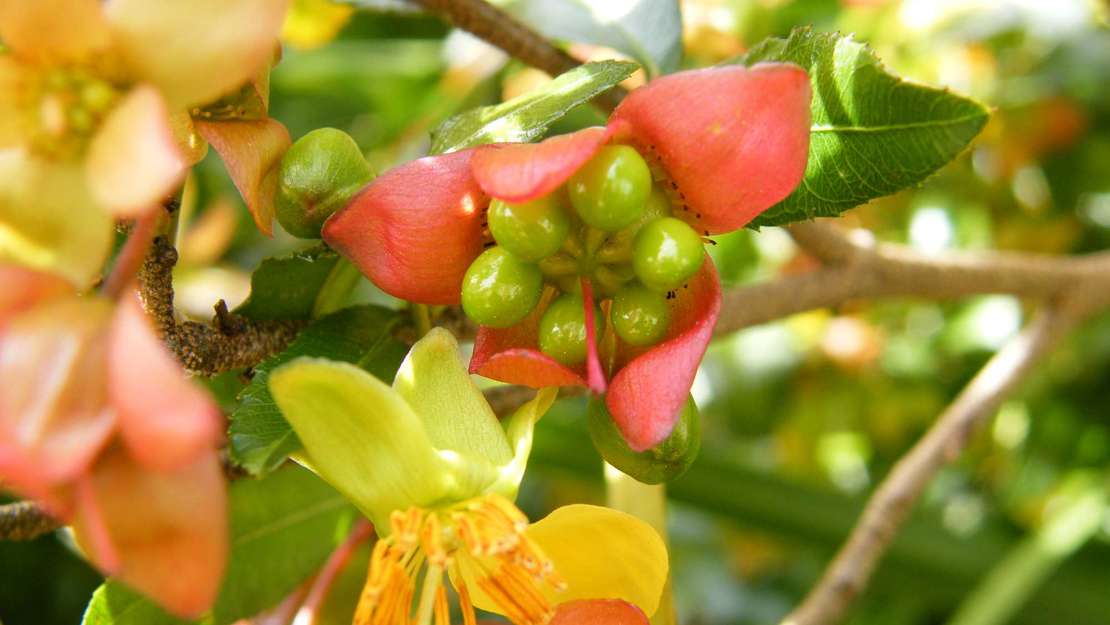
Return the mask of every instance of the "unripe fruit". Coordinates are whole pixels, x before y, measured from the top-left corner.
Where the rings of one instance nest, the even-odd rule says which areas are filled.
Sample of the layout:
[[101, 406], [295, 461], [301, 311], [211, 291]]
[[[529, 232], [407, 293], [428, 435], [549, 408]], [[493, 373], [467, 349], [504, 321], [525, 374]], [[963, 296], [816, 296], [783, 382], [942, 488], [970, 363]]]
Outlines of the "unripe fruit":
[[491, 202], [488, 213], [488, 225], [493, 236], [499, 245], [522, 260], [537, 261], [556, 253], [560, 248], [570, 229], [570, 217], [561, 200], [562, 194], [554, 193], [522, 204], [510, 204], [496, 199]]
[[637, 283], [622, 287], [613, 298], [610, 314], [614, 331], [625, 342], [634, 346], [647, 346], [656, 344], [666, 335], [670, 319], [670, 311], [664, 296]]
[[[587, 356], [587, 338], [583, 298], [579, 294], [565, 293], [552, 302], [541, 318], [538, 330], [539, 346], [541, 351], [564, 365], [572, 366], [583, 362]], [[601, 310], [595, 303], [594, 324], [601, 324]], [[595, 325], [598, 336], [600, 333], [600, 325]]]
[[672, 212], [670, 201], [662, 190], [657, 186], [652, 189], [645, 203], [643, 213], [637, 221], [625, 228], [611, 235], [598, 252], [597, 258], [601, 263], [626, 263], [631, 259], [633, 242], [635, 237], [643, 226], [658, 219], [671, 216]]
[[352, 197], [367, 183], [374, 178], [374, 174], [354, 140], [344, 132], [333, 128], [321, 128], [309, 132], [292, 145], [282, 159], [279, 172], [278, 192], [275, 201], [275, 216], [282, 227], [292, 235], [302, 238], [319, 238], [322, 225], [330, 215], [347, 204]]
[[651, 171], [641, 156], [630, 146], [616, 145], [603, 147], [569, 179], [567, 186], [571, 202], [577, 213], [586, 224], [608, 232], [615, 232], [632, 224], [643, 214], [644, 206], [652, 187]]
[[542, 294], [543, 277], [537, 265], [521, 261], [500, 247], [493, 247], [479, 255], [472, 263], [464, 275], [462, 287], [462, 305], [466, 314], [479, 324], [496, 328], [508, 327], [522, 320], [534, 309]]
[[701, 436], [700, 427], [700, 414], [692, 398], [688, 398], [669, 437], [655, 447], [643, 452], [633, 451], [627, 444], [613, 420], [603, 397], [593, 397], [588, 404], [587, 425], [593, 443], [605, 461], [638, 481], [649, 484], [658, 484], [672, 480], [683, 474], [695, 460], [700, 449]]
[[633, 246], [633, 266], [637, 276], [645, 286], [658, 291], [668, 291], [679, 287], [697, 272], [703, 263], [705, 254], [702, 240], [693, 228], [681, 220], [671, 217], [667, 217], [652, 222], [644, 226], [636, 236]]

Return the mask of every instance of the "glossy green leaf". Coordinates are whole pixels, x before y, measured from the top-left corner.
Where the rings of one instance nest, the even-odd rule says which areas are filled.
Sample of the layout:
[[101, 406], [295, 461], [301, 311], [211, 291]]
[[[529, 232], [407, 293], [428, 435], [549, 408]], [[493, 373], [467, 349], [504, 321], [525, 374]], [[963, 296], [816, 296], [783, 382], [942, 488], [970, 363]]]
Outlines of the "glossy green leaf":
[[239, 314], [254, 319], [264, 320], [277, 319], [307, 319], [311, 317], [318, 294], [339, 257], [337, 253], [321, 245], [289, 256], [264, 260], [251, 276], [251, 292], [246, 301], [234, 311]]
[[307, 457], [315, 471], [344, 494], [371, 518], [379, 532], [388, 532], [390, 512], [434, 503], [452, 494], [452, 469], [434, 448], [420, 419], [400, 395], [385, 383], [353, 365], [319, 358], [299, 358], [274, 370], [269, 379], [269, 386], [276, 402], [304, 445]]
[[[310, 472], [298, 467], [290, 467], [260, 480], [239, 480], [230, 487], [231, 546], [229, 564], [217, 602], [210, 615], [199, 621], [205, 625], [227, 625], [273, 606], [315, 572], [343, 538], [355, 512], [345, 498]], [[108, 581], [95, 592], [84, 616], [83, 625], [183, 625], [191, 622], [170, 616], [151, 602], [120, 584]]]
[[786, 39], [773, 38], [756, 45], [739, 61], [747, 65], [765, 61], [794, 63], [808, 70], [813, 88], [810, 156], [803, 181], [791, 196], [757, 217], [752, 226], [778, 225], [823, 216], [834, 216], [868, 201], [916, 185], [959, 155], [984, 126], [990, 113], [982, 104], [948, 91], [907, 81], [887, 70], [869, 47], [844, 35], [797, 29]]
[[437, 448], [455, 451], [463, 455], [485, 459], [498, 466], [508, 463], [512, 455], [503, 429], [484, 396], [471, 379], [459, 356], [457, 341], [451, 333], [442, 328], [435, 328], [416, 343], [398, 370], [393, 386], [398, 393], [419, 416], [432, 442]]
[[599, 45], [614, 49], [627, 55], [641, 64], [650, 77], [676, 71], [680, 66], [682, 55], [682, 23], [679, 2], [672, 0], [635, 0], [619, 2], [612, 0], [518, 0], [507, 5], [507, 9], [524, 22], [548, 38]]
[[318, 356], [337, 361], [356, 362], [383, 380], [391, 380], [407, 348], [391, 334], [400, 318], [395, 311], [375, 306], [359, 306], [345, 309], [320, 319], [304, 330], [282, 353], [267, 360], [254, 369], [254, 378], [240, 396], [240, 404], [231, 416], [229, 439], [232, 458], [252, 474], [263, 474], [280, 466], [288, 456], [302, 447], [299, 440], [274, 403], [267, 384], [269, 374], [274, 368], [299, 356]]
[[457, 115], [443, 122], [433, 133], [431, 154], [450, 152], [492, 142], [526, 142], [539, 138], [551, 124], [576, 106], [586, 102], [630, 76], [638, 66], [634, 62], [604, 61], [586, 64], [560, 75], [549, 83], [531, 92], [497, 105], [478, 108]]

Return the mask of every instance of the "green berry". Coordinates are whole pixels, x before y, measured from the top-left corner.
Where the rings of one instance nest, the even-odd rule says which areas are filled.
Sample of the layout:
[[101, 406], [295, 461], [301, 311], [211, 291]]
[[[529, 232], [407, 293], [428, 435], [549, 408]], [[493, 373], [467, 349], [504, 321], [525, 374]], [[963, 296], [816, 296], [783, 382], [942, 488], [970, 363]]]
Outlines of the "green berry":
[[569, 179], [568, 188], [570, 199], [577, 213], [586, 224], [608, 232], [615, 232], [632, 224], [641, 216], [652, 186], [651, 172], [642, 157], [631, 146], [605, 146]]
[[639, 219], [631, 225], [610, 236], [597, 253], [597, 259], [604, 263], [625, 263], [631, 259], [633, 242], [637, 233], [646, 224], [661, 218], [671, 216], [672, 212], [670, 201], [660, 187], [653, 188], [645, 204], [643, 213]]
[[493, 247], [479, 255], [472, 263], [464, 275], [462, 287], [462, 305], [466, 314], [479, 324], [496, 328], [508, 327], [522, 320], [534, 309], [542, 294], [543, 277], [537, 265], [519, 260], [501, 247]]
[[614, 331], [625, 342], [634, 346], [647, 346], [657, 344], [665, 335], [669, 326], [670, 312], [665, 297], [661, 294], [647, 288], [640, 284], [634, 283], [623, 287], [614, 295], [610, 314]]
[[285, 230], [299, 238], [319, 238], [322, 225], [330, 215], [347, 204], [354, 195], [375, 176], [355, 141], [344, 132], [333, 128], [321, 128], [307, 133], [290, 147], [282, 159], [278, 176], [278, 192], [275, 201], [275, 216]]
[[613, 420], [603, 397], [593, 397], [589, 403], [587, 413], [587, 426], [593, 443], [604, 459], [610, 464], [638, 481], [649, 484], [663, 483], [679, 477], [689, 468], [698, 455], [701, 439], [699, 411], [692, 398], [688, 399], [670, 436], [657, 446], [643, 452], [634, 452], [627, 444]]
[[[580, 295], [572, 293], [564, 293], [551, 304], [540, 319], [539, 330], [539, 346], [541, 351], [561, 363], [567, 365], [577, 365], [587, 358], [587, 337], [583, 299]], [[595, 306], [594, 316], [595, 324], [601, 323], [601, 309]]]
[[522, 260], [536, 261], [549, 256], [559, 251], [570, 230], [570, 215], [560, 200], [560, 194], [553, 194], [520, 204], [510, 204], [496, 199], [491, 202], [488, 213], [488, 222], [491, 233], [499, 245]]
[[671, 217], [666, 217], [652, 222], [644, 226], [636, 236], [633, 246], [633, 266], [636, 274], [645, 286], [658, 291], [668, 291], [679, 287], [698, 271], [704, 261], [704, 251], [702, 239], [693, 228], [681, 220]]

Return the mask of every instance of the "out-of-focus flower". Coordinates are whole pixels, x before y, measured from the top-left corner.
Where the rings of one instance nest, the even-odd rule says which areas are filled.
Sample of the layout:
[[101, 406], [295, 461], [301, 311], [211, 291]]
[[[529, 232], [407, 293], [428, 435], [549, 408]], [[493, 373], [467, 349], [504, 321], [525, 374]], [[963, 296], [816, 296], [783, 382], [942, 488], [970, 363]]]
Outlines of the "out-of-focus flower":
[[0, 174], [9, 182], [0, 194], [0, 256], [60, 273], [82, 286], [92, 281], [109, 250], [112, 218], [131, 218], [154, 207], [180, 183], [187, 168], [204, 154], [204, 142], [194, 133], [190, 115], [239, 87], [265, 67], [272, 56], [287, 0], [247, 0], [231, 3], [215, 0], [109, 0], [44, 0], [40, 1], [0, 0], [0, 37], [8, 48], [0, 57]]
[[635, 517], [609, 509], [585, 505], [565, 506], [533, 525], [512, 503], [530, 451], [533, 426], [554, 399], [554, 389], [545, 389], [501, 425], [458, 359], [456, 339], [443, 329], [435, 329], [415, 344], [391, 387], [354, 365], [304, 357], [275, 370], [269, 380], [274, 399], [306, 447], [303, 460], [371, 517], [379, 536], [354, 621], [358, 625], [393, 625], [410, 621], [413, 600], [418, 598], [414, 621], [449, 625], [447, 582], [456, 589], [465, 623], [475, 623], [474, 607], [501, 613], [518, 625], [595, 622], [641, 625], [656, 610], [668, 570], [666, 550], [656, 531]]
[[219, 410], [207, 394], [184, 378], [184, 372], [159, 341], [133, 292], [118, 302], [99, 296], [78, 297], [62, 278], [13, 265], [0, 264], [0, 282], [6, 286], [0, 301], [0, 378], [5, 382], [0, 398], [0, 479], [16, 491], [39, 501], [53, 514], [73, 525], [78, 541], [98, 568], [143, 592], [175, 614], [194, 618], [212, 606], [227, 556], [226, 491], [215, 448], [220, 430]]

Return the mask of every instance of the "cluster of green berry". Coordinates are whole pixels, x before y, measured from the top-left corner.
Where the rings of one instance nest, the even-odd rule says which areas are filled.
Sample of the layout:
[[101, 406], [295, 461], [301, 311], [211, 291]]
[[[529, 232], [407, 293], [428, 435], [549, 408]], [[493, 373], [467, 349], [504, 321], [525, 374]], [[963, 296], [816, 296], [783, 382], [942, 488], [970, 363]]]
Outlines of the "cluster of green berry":
[[[656, 344], [666, 335], [670, 321], [667, 300], [699, 270], [704, 260], [703, 239], [688, 223], [671, 216], [671, 205], [665, 194], [654, 185], [650, 167], [635, 149], [624, 145], [605, 146], [570, 178], [566, 185], [543, 197], [516, 205], [494, 199], [488, 210], [488, 228], [495, 244], [474, 260], [465, 275], [462, 287], [462, 306], [469, 317], [483, 325], [502, 329], [523, 320], [539, 303], [546, 283], [560, 292], [539, 320], [539, 347], [543, 352], [565, 365], [579, 364], [586, 359], [586, 323], [581, 291], [581, 278], [589, 279], [600, 300], [611, 299], [609, 321], [616, 336], [630, 345], [642, 347]], [[594, 319], [604, 320], [599, 306]]]

